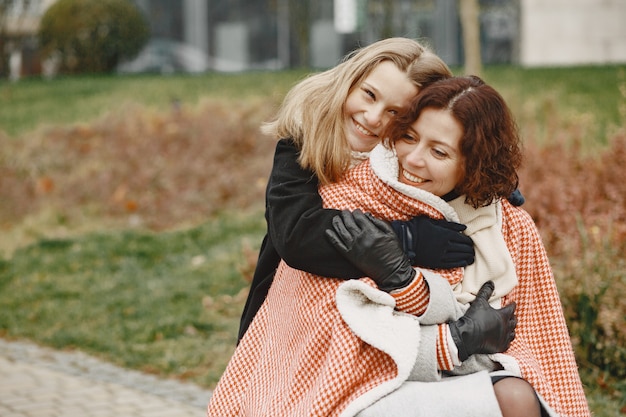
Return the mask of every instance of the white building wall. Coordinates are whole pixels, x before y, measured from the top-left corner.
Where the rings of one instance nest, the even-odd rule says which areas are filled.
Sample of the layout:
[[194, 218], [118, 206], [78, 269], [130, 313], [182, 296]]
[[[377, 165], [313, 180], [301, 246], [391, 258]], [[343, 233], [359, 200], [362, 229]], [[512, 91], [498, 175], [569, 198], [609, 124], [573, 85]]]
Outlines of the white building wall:
[[520, 0], [521, 37], [520, 42], [520, 63], [524, 66], [553, 66], [564, 65], [626, 63], [626, 0]]
[[206, 1], [202, 0], [184, 0], [183, 3], [184, 29], [184, 41], [208, 54], [209, 50], [209, 37], [208, 26], [206, 22], [208, 14], [208, 5]]
[[228, 22], [218, 24], [215, 29], [215, 35], [216, 49], [214, 63], [213, 67], [219, 71], [242, 71], [249, 68], [249, 41], [248, 43], [249, 31], [248, 26], [243, 22]]
[[311, 35], [312, 35], [311, 44], [311, 53], [310, 60], [312, 68], [323, 69], [333, 67], [338, 64], [342, 56], [340, 48], [341, 40], [339, 33], [335, 29], [335, 22], [327, 20], [318, 20], [313, 23]]

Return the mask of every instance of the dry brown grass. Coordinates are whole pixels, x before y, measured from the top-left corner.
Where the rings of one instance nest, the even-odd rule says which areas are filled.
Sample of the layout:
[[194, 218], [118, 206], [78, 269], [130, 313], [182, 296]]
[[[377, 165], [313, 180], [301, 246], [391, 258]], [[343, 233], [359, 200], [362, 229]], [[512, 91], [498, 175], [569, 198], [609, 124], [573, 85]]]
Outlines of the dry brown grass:
[[40, 233], [55, 234], [64, 231], [114, 227], [139, 227], [161, 230], [198, 224], [219, 211], [248, 208], [252, 205], [262, 203], [275, 143], [259, 134], [258, 127], [272, 108], [259, 102], [246, 102], [232, 107], [206, 100], [194, 108], [174, 107], [168, 112], [157, 112], [134, 105], [125, 105], [93, 123], [43, 128], [16, 140], [0, 136], [1, 153], [0, 172], [0, 226], [9, 234], [22, 230], [21, 237], [27, 240], [27, 229], [38, 228]]
[[[206, 100], [195, 107], [173, 107], [169, 112], [158, 112], [135, 105], [128, 104], [91, 123], [43, 128], [17, 139], [0, 136], [0, 199], [0, 225], [6, 232], [39, 217], [43, 229], [61, 224], [77, 228], [86, 223], [99, 228], [137, 226], [160, 230], [197, 224], [219, 211], [248, 208], [263, 201], [264, 188], [271, 164], [274, 142], [259, 133], [258, 126], [270, 116], [271, 107], [258, 102], [243, 102], [230, 106]], [[575, 129], [562, 129], [550, 144], [537, 145], [531, 140], [527, 140], [525, 164], [521, 172], [521, 189], [527, 200], [525, 207], [537, 222], [551, 256], [580, 255], [582, 248], [581, 226], [593, 241], [608, 242], [624, 254], [626, 241], [626, 133], [620, 130], [612, 137], [610, 146], [598, 153], [583, 152]]]

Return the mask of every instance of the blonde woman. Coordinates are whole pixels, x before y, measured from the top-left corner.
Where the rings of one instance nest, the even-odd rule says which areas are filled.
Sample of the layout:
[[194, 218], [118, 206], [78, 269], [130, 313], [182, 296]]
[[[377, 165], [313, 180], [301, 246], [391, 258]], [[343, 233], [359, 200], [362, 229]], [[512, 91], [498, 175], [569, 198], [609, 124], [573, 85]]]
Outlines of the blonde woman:
[[[267, 188], [266, 199], [267, 233], [263, 241], [248, 298], [242, 316], [239, 335], [240, 340], [265, 299], [281, 259], [291, 266], [320, 276], [353, 279], [367, 275], [346, 260], [324, 237], [324, 230], [331, 226], [332, 218], [339, 213], [335, 210], [323, 210], [317, 185], [335, 182], [352, 166], [365, 159], [374, 146], [380, 142], [382, 130], [410, 101], [421, 89], [436, 80], [451, 76], [450, 70], [439, 57], [415, 40], [404, 38], [391, 38], [382, 40], [351, 53], [336, 67], [308, 77], [293, 87], [286, 96], [275, 119], [263, 127], [266, 133], [279, 139]], [[473, 260], [474, 253], [471, 240], [462, 234], [463, 225], [443, 220], [434, 221], [424, 215], [407, 222], [404, 231], [411, 230], [410, 244], [406, 248], [412, 264], [432, 268], [447, 268], [469, 265]]]

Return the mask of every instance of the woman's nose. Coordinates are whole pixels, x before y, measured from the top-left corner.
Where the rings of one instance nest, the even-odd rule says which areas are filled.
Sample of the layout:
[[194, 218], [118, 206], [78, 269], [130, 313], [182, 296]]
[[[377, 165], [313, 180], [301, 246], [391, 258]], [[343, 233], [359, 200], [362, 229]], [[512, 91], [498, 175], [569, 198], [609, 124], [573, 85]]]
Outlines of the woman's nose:
[[370, 127], [377, 127], [381, 125], [382, 123], [382, 112], [376, 108], [373, 108], [368, 110], [364, 113], [365, 122], [366, 121]]
[[425, 162], [424, 153], [424, 151], [421, 146], [417, 145], [407, 156], [407, 160], [414, 166], [423, 166]]

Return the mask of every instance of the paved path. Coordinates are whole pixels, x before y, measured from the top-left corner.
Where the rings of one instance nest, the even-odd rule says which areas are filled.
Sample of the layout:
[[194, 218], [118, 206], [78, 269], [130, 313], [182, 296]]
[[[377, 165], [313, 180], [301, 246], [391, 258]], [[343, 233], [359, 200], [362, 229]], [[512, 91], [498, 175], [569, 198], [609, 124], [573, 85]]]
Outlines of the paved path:
[[175, 417], [204, 417], [207, 403], [212, 393], [195, 385], [172, 380], [159, 379], [153, 376], [123, 369], [78, 352], [61, 352], [24, 342], [10, 342], [0, 339], [0, 417]]

